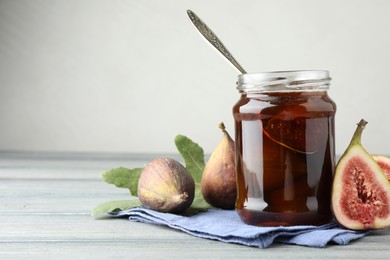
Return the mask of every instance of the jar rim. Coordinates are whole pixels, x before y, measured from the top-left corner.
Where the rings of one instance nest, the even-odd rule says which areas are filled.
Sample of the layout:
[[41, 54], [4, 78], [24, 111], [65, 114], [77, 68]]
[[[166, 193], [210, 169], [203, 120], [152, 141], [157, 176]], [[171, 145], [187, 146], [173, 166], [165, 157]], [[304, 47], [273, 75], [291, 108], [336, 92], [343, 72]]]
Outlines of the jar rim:
[[290, 71], [277, 71], [254, 73], [242, 74], [238, 76], [237, 89], [241, 92], [283, 92], [306, 91], [324, 91], [329, 89], [331, 79], [327, 70], [292, 70]]

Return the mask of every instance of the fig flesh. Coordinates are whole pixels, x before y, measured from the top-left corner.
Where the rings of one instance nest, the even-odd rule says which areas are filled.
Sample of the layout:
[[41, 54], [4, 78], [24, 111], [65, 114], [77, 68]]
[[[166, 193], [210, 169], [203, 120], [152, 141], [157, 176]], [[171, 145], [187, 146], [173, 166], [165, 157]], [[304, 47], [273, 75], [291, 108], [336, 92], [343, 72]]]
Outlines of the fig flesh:
[[386, 176], [389, 182], [390, 180], [390, 158], [382, 155], [373, 155], [373, 157], [378, 164], [381, 168], [383, 172]]
[[186, 210], [193, 202], [195, 190], [195, 185], [193, 177], [188, 172], [185, 167], [175, 160], [167, 158], [159, 158], [150, 162], [141, 173], [138, 184], [138, 197], [145, 207], [161, 212], [180, 213]]
[[362, 119], [358, 124], [357, 128], [348, 147], [337, 164], [333, 183], [332, 200], [332, 209], [335, 217], [339, 224], [349, 229], [356, 230], [377, 229], [390, 226], [390, 184], [379, 166], [370, 154], [364, 148], [361, 144], [361, 138], [362, 132], [367, 122]]
[[235, 157], [234, 142], [226, 130], [224, 124], [221, 122], [219, 126], [223, 133], [223, 137], [211, 155], [206, 165], [202, 175], [201, 184], [201, 192], [205, 200], [211, 205], [218, 208], [227, 209], [234, 209], [237, 193], [235, 171]]

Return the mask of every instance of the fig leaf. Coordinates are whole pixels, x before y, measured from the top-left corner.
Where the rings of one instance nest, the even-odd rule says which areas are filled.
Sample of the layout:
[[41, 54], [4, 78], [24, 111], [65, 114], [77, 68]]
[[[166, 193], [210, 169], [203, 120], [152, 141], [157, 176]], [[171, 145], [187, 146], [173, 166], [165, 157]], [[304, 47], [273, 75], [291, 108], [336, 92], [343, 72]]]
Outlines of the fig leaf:
[[115, 168], [105, 171], [107, 172], [102, 173], [101, 177], [106, 183], [113, 184], [117, 187], [122, 188], [128, 188], [132, 196], [137, 196], [137, 190], [139, 177], [141, 174], [143, 170], [143, 168], [138, 168], [130, 169], [122, 167], [117, 167], [119, 168]]
[[124, 210], [127, 210], [141, 205], [141, 202], [136, 198], [129, 200], [124, 200], [108, 201], [100, 204], [95, 207], [91, 212], [91, 216], [95, 217], [101, 215], [109, 213], [113, 213]]
[[195, 183], [195, 196], [193, 202], [190, 207], [196, 209], [198, 209], [200, 212], [203, 209], [214, 208], [209, 204], [207, 203], [203, 197], [201, 192], [201, 188], [200, 183]]
[[182, 156], [185, 162], [185, 166], [188, 171], [194, 179], [195, 183], [200, 183], [203, 171], [205, 166], [204, 157], [204, 152], [202, 148], [196, 143], [187, 137], [182, 135], [177, 135], [175, 138], [175, 143], [178, 150]]
[[204, 154], [203, 148], [202, 148], [196, 143], [187, 137], [182, 135], [177, 135], [175, 138], [175, 143], [178, 150], [183, 158], [185, 162], [185, 166], [188, 171], [194, 179], [195, 183], [195, 197], [193, 202], [190, 207], [193, 211], [204, 211], [212, 207], [204, 199], [201, 192], [201, 181], [203, 172], [205, 167]]

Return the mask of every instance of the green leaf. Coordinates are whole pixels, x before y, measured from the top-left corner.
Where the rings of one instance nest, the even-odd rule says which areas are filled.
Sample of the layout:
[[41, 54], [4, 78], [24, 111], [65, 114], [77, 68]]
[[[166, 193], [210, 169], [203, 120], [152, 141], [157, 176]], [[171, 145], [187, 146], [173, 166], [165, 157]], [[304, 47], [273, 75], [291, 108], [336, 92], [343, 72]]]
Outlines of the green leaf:
[[206, 211], [207, 209], [212, 208], [204, 199], [201, 193], [201, 188], [200, 184], [204, 168], [205, 168], [204, 153], [203, 149], [196, 143], [195, 143], [190, 139], [185, 136], [181, 135], [177, 135], [175, 139], [175, 143], [177, 148], [182, 156], [185, 162], [185, 166], [188, 171], [194, 179], [195, 183], [195, 195], [194, 200], [190, 207], [187, 211], [191, 212], [191, 214], [198, 212]]
[[212, 208], [212, 206], [207, 203], [204, 199], [201, 193], [200, 183], [196, 183], [195, 186], [195, 195], [193, 203], [191, 205], [192, 208], [205, 209]]
[[194, 179], [195, 183], [200, 183], [203, 171], [205, 166], [204, 157], [204, 152], [202, 148], [196, 143], [195, 143], [190, 139], [185, 136], [181, 135], [177, 135], [175, 138], [175, 143], [178, 150], [182, 156], [185, 162], [185, 166], [188, 171]]
[[140, 176], [143, 170], [143, 168], [138, 168], [130, 169], [122, 167], [117, 167], [119, 168], [115, 168], [105, 171], [107, 172], [102, 173], [101, 178], [106, 182], [110, 184], [114, 184], [116, 187], [123, 188], [128, 188], [130, 191], [131, 195], [136, 196], [137, 196], [137, 192], [138, 182]]
[[141, 205], [141, 202], [137, 199], [133, 199], [129, 200], [124, 200], [110, 201], [102, 203], [96, 206], [91, 212], [91, 216], [96, 216], [108, 213], [112, 213], [117, 212], [123, 210], [127, 210]]

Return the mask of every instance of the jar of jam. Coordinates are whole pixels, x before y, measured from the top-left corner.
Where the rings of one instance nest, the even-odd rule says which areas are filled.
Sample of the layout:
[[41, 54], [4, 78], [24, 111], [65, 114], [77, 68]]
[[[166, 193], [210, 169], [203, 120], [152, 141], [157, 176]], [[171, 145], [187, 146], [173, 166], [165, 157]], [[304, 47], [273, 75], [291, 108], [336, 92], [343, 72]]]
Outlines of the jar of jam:
[[243, 221], [248, 224], [262, 226], [320, 225], [328, 222], [332, 219], [331, 208], [331, 189], [335, 166], [335, 153], [334, 122], [336, 106], [327, 93], [331, 81], [328, 71], [282, 71], [239, 75], [237, 85], [241, 97], [233, 109], [235, 124], [236, 156], [237, 193], [236, 210]]

